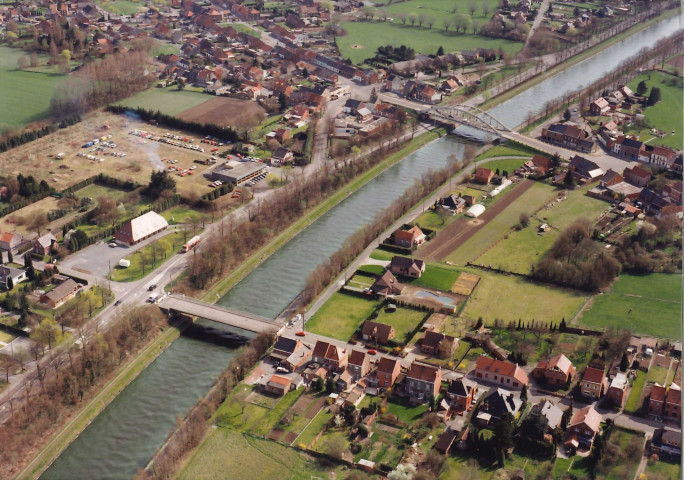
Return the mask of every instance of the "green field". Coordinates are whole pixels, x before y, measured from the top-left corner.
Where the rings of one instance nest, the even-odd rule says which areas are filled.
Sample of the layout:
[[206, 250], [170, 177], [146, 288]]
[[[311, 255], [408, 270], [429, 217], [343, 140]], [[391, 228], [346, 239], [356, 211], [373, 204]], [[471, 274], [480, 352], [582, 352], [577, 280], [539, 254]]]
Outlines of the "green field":
[[[389, 45], [397, 46], [404, 45], [411, 47], [418, 53], [429, 54], [434, 54], [441, 45], [447, 53], [481, 48], [502, 49], [512, 54], [517, 53], [522, 47], [522, 43], [508, 40], [490, 38], [472, 34], [470, 29], [467, 33], [457, 33], [451, 29], [447, 31], [442, 28], [440, 19], [432, 28], [404, 25], [398, 20], [392, 22], [351, 22], [343, 24], [343, 28], [347, 31], [347, 35], [336, 37], [337, 45], [343, 58], [349, 59], [355, 64], [362, 64], [365, 59], [375, 56], [378, 47]], [[408, 12], [416, 5], [422, 3], [416, 0], [393, 5], [390, 9], [395, 8], [399, 11]], [[427, 13], [431, 8], [426, 8], [418, 11]], [[466, 13], [463, 9], [458, 13]]]
[[[644, 112], [646, 119], [653, 128], [667, 132], [666, 136], [662, 138], [655, 137], [646, 129], [629, 131], [629, 133], [636, 132], [639, 136], [640, 140], [645, 141], [652, 138], [648, 143], [652, 145], [663, 145], [673, 148], [681, 148], [683, 139], [683, 121], [681, 113], [683, 106], [683, 96], [681, 82], [681, 77], [677, 80], [681, 83], [677, 86], [669, 86], [669, 80], [678, 78], [671, 75], [659, 72], [648, 72], [635, 77], [628, 85], [634, 92], [640, 81], [644, 80], [648, 87], [647, 96], [652, 87], [658, 87], [661, 92], [661, 101], [653, 106], [646, 108]], [[675, 134], [670, 134], [673, 129]]]
[[117, 266], [112, 269], [111, 280], [118, 282], [128, 282], [138, 280], [142, 278], [161, 265], [170, 257], [179, 252], [184, 242], [187, 234], [180, 230], [171, 233], [149, 244], [125, 258], [131, 262], [129, 268], [124, 268]]
[[518, 231], [512, 231], [510, 235], [488, 251], [478, 259], [478, 263], [495, 267], [518, 273], [527, 274], [531, 273], [533, 265], [537, 263], [545, 254], [563, 229], [582, 217], [594, 220], [610, 206], [605, 202], [585, 195], [586, 188], [567, 192], [567, 199], [542, 210], [535, 217], [554, 228], [542, 234], [538, 234], [538, 227], [541, 222], [532, 219], [528, 227]]
[[676, 340], [681, 339], [681, 296], [682, 280], [681, 275], [657, 273], [643, 276], [624, 274], [618, 278], [611, 289], [603, 295], [598, 295], [593, 298], [591, 308], [587, 309], [579, 319], [581, 325], [597, 328], [605, 328], [609, 327], [629, 329], [638, 334], [652, 335]]
[[145, 5], [142, 5], [136, 2], [127, 0], [115, 0], [113, 1], [105, 0], [97, 3], [106, 10], [115, 14], [124, 15], [131, 15], [137, 13], [139, 8]]
[[534, 154], [539, 153], [533, 148], [513, 141], [509, 141], [503, 144], [491, 147], [481, 154], [476, 157], [477, 161], [495, 157], [518, 156], [532, 157]]
[[524, 353], [528, 364], [533, 364], [544, 358], [559, 354], [563, 354], [567, 356], [578, 371], [582, 371], [589, 361], [598, 343], [598, 337], [576, 335], [567, 333], [543, 333], [538, 340], [531, 332], [524, 330], [495, 329], [492, 336], [495, 343], [506, 350]]
[[484, 163], [484, 167], [491, 170], [495, 172], [499, 170], [501, 174], [506, 171], [511, 174], [524, 163], [528, 160], [524, 159], [516, 158], [509, 158], [507, 159], [494, 160], [485, 164]]
[[[269, 479], [307, 480], [313, 478], [329, 479], [334, 478], [335, 472], [341, 478], [341, 467], [325, 467], [316, 462], [310, 457], [278, 443], [249, 436], [225, 429], [215, 429], [209, 431], [200, 447], [190, 459], [178, 476], [178, 480], [213, 480], [219, 478], [226, 480], [243, 480], [247, 472], [258, 472], [260, 478]], [[241, 451], [244, 454], [229, 454]]]
[[412, 333], [425, 316], [427, 314], [421, 311], [399, 307], [393, 312], [388, 312], [384, 309], [380, 309], [378, 317], [374, 321], [393, 326], [395, 330], [396, 340], [403, 342], [407, 342], [411, 339], [407, 336]]
[[25, 52], [7, 47], [0, 47], [0, 92], [11, 92], [11, 94], [0, 94], [0, 125], [7, 125], [15, 127], [22, 127], [32, 122], [44, 119], [49, 116], [49, 110], [50, 102], [55, 86], [65, 76], [57, 73], [41, 73], [17, 70], [17, 61], [20, 56], [29, 56]]
[[638, 370], [636, 379], [634, 381], [628, 398], [624, 408], [625, 411], [631, 413], [635, 412], [639, 406], [639, 401], [644, 387], [646, 383], [647, 374], [640, 370]]
[[426, 265], [425, 271], [421, 277], [408, 282], [413, 286], [420, 286], [449, 292], [460, 275], [460, 270], [457, 270], [431, 263]]
[[200, 224], [203, 216], [202, 212], [189, 208], [183, 205], [179, 205], [168, 209], [160, 214], [171, 224], [194, 224]]
[[517, 322], [519, 318], [525, 322], [533, 320], [558, 323], [564, 318], [569, 321], [579, 309], [585, 300], [585, 294], [574, 290], [557, 288], [530, 282], [522, 278], [509, 276], [477, 270], [463, 269], [481, 276], [481, 280], [468, 301], [461, 316], [474, 322], [481, 316], [486, 323], [492, 323], [497, 318], [506, 322], [513, 321]]
[[419, 419], [424, 414], [427, 412], [428, 403], [417, 405], [411, 405], [402, 403], [398, 403], [398, 400], [392, 400], [387, 403], [387, 409], [386, 414], [395, 414], [399, 420], [407, 423], [411, 423]]
[[[655, 462], [648, 461], [645, 470], [648, 479], [657, 478], [664, 480], [677, 480], [681, 478], [681, 466], [679, 462], [677, 462], [661, 459]], [[655, 477], [658, 475], [662, 475], [662, 477]]]
[[491, 245], [508, 233], [519, 221], [520, 213], [531, 214], [554, 197], [555, 187], [541, 183], [536, 183], [514, 202], [477, 232], [458, 249], [450, 254], [446, 259], [458, 265], [463, 265], [467, 262], [475, 259]]
[[368, 318], [380, 302], [376, 300], [365, 299], [337, 292], [306, 322], [306, 330], [315, 333], [344, 341], [348, 340], [364, 320]]
[[214, 97], [201, 93], [183, 90], [179, 91], [175, 86], [164, 88], [151, 88], [134, 96], [118, 102], [117, 105], [127, 106], [133, 108], [141, 108], [158, 111], [170, 115], [178, 115], [187, 110], [210, 100]]
[[648, 376], [648, 382], [657, 383], [661, 385], [665, 386], [666, 382], [667, 382], [668, 370], [667, 368], [654, 365], [649, 369]]

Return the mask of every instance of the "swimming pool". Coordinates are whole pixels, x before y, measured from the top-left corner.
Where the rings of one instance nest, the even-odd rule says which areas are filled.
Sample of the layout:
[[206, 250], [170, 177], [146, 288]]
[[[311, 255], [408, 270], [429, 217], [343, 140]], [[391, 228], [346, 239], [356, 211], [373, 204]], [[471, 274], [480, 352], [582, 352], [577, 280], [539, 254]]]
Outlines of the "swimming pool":
[[415, 293], [415, 296], [421, 298], [427, 298], [434, 299], [440, 302], [445, 305], [455, 305], [456, 300], [451, 297], [447, 296], [437, 295], [428, 291], [422, 290]]

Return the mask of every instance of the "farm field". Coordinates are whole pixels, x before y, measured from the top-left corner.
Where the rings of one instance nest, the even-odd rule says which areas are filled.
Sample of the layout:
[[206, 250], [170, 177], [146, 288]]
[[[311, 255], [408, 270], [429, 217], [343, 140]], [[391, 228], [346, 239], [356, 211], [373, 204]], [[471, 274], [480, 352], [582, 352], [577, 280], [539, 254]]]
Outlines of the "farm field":
[[[190, 459], [178, 476], [178, 480], [189, 479], [196, 480], [221, 478], [227, 480], [242, 480], [246, 472], [258, 472], [261, 478], [277, 478], [297, 480], [310, 480], [311, 476], [325, 479], [334, 478], [337, 470], [341, 476], [341, 467], [331, 467], [325, 468], [309, 457], [278, 443], [249, 436], [227, 429], [212, 429], [208, 434], [199, 448]], [[249, 452], [249, 454], [226, 454], [226, 452]]]
[[521, 213], [531, 214], [551, 199], [554, 195], [555, 187], [541, 183], [536, 183], [506, 208], [453, 252], [448, 255], [446, 259], [458, 265], [462, 265], [476, 258], [491, 245], [508, 233], [519, 221], [519, 217]]
[[[435, 54], [440, 45], [447, 52], [453, 52], [481, 48], [502, 49], [512, 54], [517, 53], [522, 47], [522, 42], [490, 38], [468, 33], [457, 33], [451, 29], [445, 32], [440, 19], [432, 28], [404, 25], [398, 20], [391, 22], [351, 22], [343, 24], [343, 28], [347, 31], [347, 35], [336, 37], [337, 45], [343, 58], [349, 58], [354, 64], [361, 65], [365, 59], [375, 56], [378, 47], [389, 45], [399, 46], [403, 44], [414, 49], [416, 53]], [[388, 12], [394, 9], [400, 12], [410, 12], [420, 3], [415, 0], [394, 5], [388, 9]], [[425, 8], [418, 11], [422, 13], [430, 13], [431, 8]], [[442, 11], [438, 19], [447, 15]], [[461, 9], [459, 13], [465, 13], [465, 9]]]
[[637, 334], [653, 335], [662, 338], [677, 340], [681, 339], [681, 287], [682, 283], [681, 275], [656, 273], [642, 276], [623, 274], [616, 280], [612, 288], [604, 294], [593, 297], [591, 307], [587, 308], [579, 319], [580, 325], [596, 328], [606, 328], [610, 327], [628, 329]]
[[163, 88], [151, 88], [119, 102], [116, 104], [136, 108], [142, 108], [155, 111], [160, 111], [166, 114], [175, 116], [206, 102], [215, 99], [215, 97], [207, 94], [197, 92], [182, 90], [178, 90], [175, 86]]
[[376, 300], [369, 300], [346, 294], [336, 292], [330, 298], [306, 323], [305, 329], [314, 333], [331, 337], [339, 340], [346, 341], [351, 337], [358, 327], [375, 309], [380, 302]]
[[[210, 166], [193, 164], [193, 159], [209, 157], [210, 152], [203, 153], [167, 144], [147, 140], [128, 134], [130, 130], [137, 128], [159, 135], [169, 132], [179, 135], [191, 137], [197, 140], [198, 136], [175, 130], [155, 127], [146, 123], [137, 122], [123, 115], [115, 115], [104, 112], [97, 112], [81, 123], [59, 130], [53, 134], [15, 148], [0, 154], [0, 163], [4, 166], [4, 175], [15, 175], [31, 172], [38, 182], [45, 179], [51, 187], [59, 191], [97, 174], [101, 173], [123, 180], [129, 180], [144, 184], [148, 183], [152, 170], [161, 167], [167, 168], [167, 164], [162, 162], [163, 157], [178, 160], [176, 166], [186, 169], [193, 165], [198, 166], [193, 176], [175, 177], [178, 193], [192, 197], [203, 194], [212, 190], [202, 175]], [[126, 153], [126, 157], [103, 156], [104, 162], [96, 162], [76, 155], [80, 153], [89, 153], [89, 149], [82, 148], [83, 143], [107, 134], [113, 136], [109, 140], [118, 146], [110, 150], [120, 153]], [[65, 152], [65, 159], [59, 160], [47, 156]], [[111, 128], [105, 129], [105, 124]]]
[[203, 96], [210, 99], [205, 102], [201, 103], [178, 114], [178, 117], [186, 120], [217, 124], [222, 126], [243, 127], [249, 128], [260, 124], [266, 116], [265, 110], [254, 102], [240, 99], [225, 97], [212, 97], [208, 95]]
[[481, 280], [468, 301], [461, 315], [465, 319], [475, 321], [481, 316], [486, 324], [491, 324], [497, 318], [505, 322], [521, 320], [525, 322], [533, 320], [558, 323], [564, 318], [568, 321], [572, 318], [586, 299], [585, 293], [568, 289], [562, 289], [533, 283], [521, 278], [477, 270], [464, 269], [481, 276]]
[[380, 309], [378, 316], [374, 321], [393, 326], [395, 330], [395, 340], [402, 342], [407, 342], [410, 340], [409, 336], [426, 316], [425, 312], [407, 308], [398, 307], [395, 312], [388, 312], [384, 309]]
[[44, 119], [49, 116], [50, 100], [56, 84], [65, 77], [61, 74], [17, 70], [17, 61], [22, 56], [29, 56], [24, 52], [18, 49], [0, 46], [0, 91], [13, 93], [9, 95], [0, 95], [0, 126], [5, 125], [13, 127], [22, 127], [32, 122]]
[[[503, 269], [517, 273], [528, 274], [532, 271], [531, 267], [542, 259], [561, 231], [578, 219], [584, 217], [594, 221], [603, 212], [610, 207], [607, 203], [585, 195], [586, 189], [568, 191], [566, 200], [549, 204], [537, 214], [528, 227], [518, 231], [513, 231], [503, 240], [477, 259], [477, 263]], [[554, 228], [542, 234], [538, 234], [538, 227], [542, 222], [550, 224]]]
[[[654, 128], [667, 132], [666, 136], [662, 138], [656, 137], [648, 143], [654, 145], [663, 145], [673, 148], [681, 148], [683, 136], [683, 121], [681, 113], [683, 104], [682, 79], [671, 75], [659, 72], [647, 72], [636, 77], [627, 85], [634, 91], [641, 80], [645, 81], [648, 88], [647, 96], [653, 86], [659, 88], [661, 92], [661, 101], [654, 105], [645, 109], [644, 114], [648, 123]], [[653, 137], [648, 129], [634, 130], [639, 136], [640, 140], [645, 141]], [[675, 80], [678, 84], [670, 86], [670, 80]]]

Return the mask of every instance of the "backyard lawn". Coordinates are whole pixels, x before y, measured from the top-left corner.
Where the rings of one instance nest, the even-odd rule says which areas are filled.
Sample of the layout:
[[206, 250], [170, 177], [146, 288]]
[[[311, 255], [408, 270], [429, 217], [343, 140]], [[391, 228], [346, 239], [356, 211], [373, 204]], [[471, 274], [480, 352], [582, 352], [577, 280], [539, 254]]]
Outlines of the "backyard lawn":
[[395, 253], [380, 249], [376, 249], [371, 252], [370, 257], [371, 259], [385, 261], [391, 261], [392, 258], [396, 255]]
[[664, 386], [667, 381], [668, 372], [668, 368], [663, 367], [654, 365], [649, 369], [648, 376], [648, 383], [657, 383]]
[[639, 403], [640, 397], [646, 382], [647, 374], [640, 370], [638, 370], [636, 379], [634, 381], [628, 398], [624, 408], [625, 412], [635, 412], [639, 407]]
[[475, 259], [491, 245], [511, 232], [512, 228], [517, 224], [521, 213], [526, 213], [530, 215], [551, 200], [555, 194], [555, 188], [549, 185], [541, 183], [536, 183], [504, 210], [446, 258], [457, 265], [463, 265], [467, 262]]
[[462, 317], [474, 322], [481, 316], [486, 323], [491, 324], [497, 318], [506, 322], [512, 321], [517, 322], [519, 318], [524, 322], [533, 320], [558, 323], [564, 318], [568, 321], [574, 316], [586, 299], [586, 294], [574, 290], [557, 288], [530, 282], [522, 278], [493, 273], [470, 269], [466, 270], [481, 276], [480, 282], [468, 301], [462, 313]]
[[591, 307], [587, 309], [579, 319], [580, 325], [598, 328], [612, 327], [632, 330], [635, 333], [677, 340], [681, 339], [681, 296], [682, 280], [681, 275], [656, 273], [642, 276], [623, 274], [616, 280], [612, 288], [604, 294], [593, 297]]
[[134, 281], [142, 278], [161, 265], [171, 256], [178, 252], [183, 244], [186, 236], [184, 232], [179, 230], [171, 233], [149, 244], [124, 258], [130, 261], [130, 266], [127, 268], [117, 266], [112, 269], [111, 278], [113, 281], [122, 282]]
[[387, 409], [386, 414], [394, 414], [401, 422], [411, 423], [422, 417], [427, 411], [428, 404], [426, 403], [414, 406], [402, 403], [398, 403], [398, 400], [393, 399], [387, 403]]
[[378, 317], [374, 321], [390, 325], [394, 327], [396, 336], [396, 340], [406, 343], [410, 340], [410, 334], [415, 330], [418, 325], [426, 316], [426, 312], [424, 312], [408, 308], [398, 307], [396, 311], [388, 312], [384, 309], [380, 309]]
[[482, 166], [495, 172], [499, 170], [502, 175], [502, 171], [506, 171], [510, 174], [513, 174], [514, 170], [518, 168], [528, 160], [524, 158], [506, 158], [508, 159], [491, 160]]
[[458, 278], [461, 272], [451, 268], [431, 263], [426, 265], [425, 271], [420, 277], [409, 282], [412, 286], [419, 286], [428, 288], [432, 288], [446, 292], [450, 292], [454, 284]]
[[[490, 38], [469, 33], [457, 33], [452, 29], [445, 31], [441, 24], [437, 24], [432, 28], [404, 25], [397, 19], [391, 22], [368, 21], [350, 22], [343, 24], [343, 28], [347, 31], [347, 35], [336, 37], [337, 45], [343, 58], [350, 59], [354, 64], [361, 65], [365, 59], [375, 56], [378, 47], [389, 45], [397, 46], [405, 45], [414, 49], [416, 53], [434, 54], [441, 45], [446, 52], [458, 52], [480, 48], [502, 49], [513, 54], [517, 53], [522, 47], [522, 42]], [[413, 0], [391, 6], [388, 10], [394, 9], [401, 12], [410, 12], [422, 3], [418, 0]], [[434, 3], [441, 0], [435, 0], [430, 2], [430, 7], [423, 8], [417, 13], [430, 13], [434, 8]]]
[[178, 115], [189, 109], [197, 106], [214, 98], [214, 97], [201, 93], [188, 91], [184, 90], [180, 91], [174, 86], [165, 88], [151, 88], [131, 97], [117, 103], [117, 105], [127, 106], [133, 108], [142, 108], [161, 112], [170, 115]]
[[662, 480], [677, 480], [681, 478], [681, 466], [679, 462], [677, 462], [661, 459], [655, 462], [648, 461], [644, 471], [649, 479], [658, 475], [662, 475]]
[[132, 15], [138, 12], [139, 9], [142, 5], [132, 1], [126, 0], [116, 0], [112, 1], [108, 0], [105, 0], [97, 2], [101, 7], [110, 12], [115, 14], [122, 15]]
[[336, 292], [331, 297], [306, 323], [306, 330], [322, 335], [331, 337], [339, 340], [346, 341], [351, 337], [358, 327], [375, 309], [380, 302], [376, 300], [366, 299], [338, 292]]
[[[666, 136], [662, 138], [656, 137], [648, 143], [654, 145], [660, 144], [674, 148], [681, 148], [683, 135], [683, 121], [681, 113], [683, 105], [682, 82], [681, 78], [659, 72], [648, 72], [635, 77], [628, 85], [634, 92], [640, 81], [644, 80], [648, 88], [647, 96], [653, 86], [659, 88], [661, 92], [661, 101], [653, 106], [646, 108], [644, 112], [647, 122], [654, 128], [667, 132]], [[648, 129], [634, 130], [639, 136], [641, 141], [645, 141], [652, 137]], [[670, 85], [671, 80], [678, 82], [675, 86]], [[674, 136], [671, 131], [675, 131]]]

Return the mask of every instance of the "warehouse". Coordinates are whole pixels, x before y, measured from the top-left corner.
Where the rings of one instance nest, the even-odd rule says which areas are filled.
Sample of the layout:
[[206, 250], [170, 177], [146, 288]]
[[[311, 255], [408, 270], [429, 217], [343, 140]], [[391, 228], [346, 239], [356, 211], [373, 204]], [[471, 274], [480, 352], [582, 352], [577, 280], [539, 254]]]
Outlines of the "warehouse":
[[134, 245], [164, 230], [168, 227], [167, 221], [160, 215], [155, 212], [151, 211], [124, 224], [122, 228], [113, 235], [120, 242], [130, 245]]
[[234, 184], [239, 185], [252, 179], [266, 172], [266, 165], [258, 162], [244, 162], [232, 168], [226, 168], [224, 165], [204, 175], [214, 181], [219, 180], [225, 183], [229, 182]]

